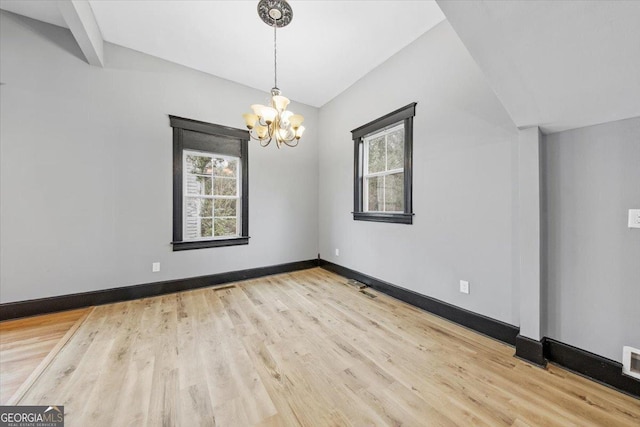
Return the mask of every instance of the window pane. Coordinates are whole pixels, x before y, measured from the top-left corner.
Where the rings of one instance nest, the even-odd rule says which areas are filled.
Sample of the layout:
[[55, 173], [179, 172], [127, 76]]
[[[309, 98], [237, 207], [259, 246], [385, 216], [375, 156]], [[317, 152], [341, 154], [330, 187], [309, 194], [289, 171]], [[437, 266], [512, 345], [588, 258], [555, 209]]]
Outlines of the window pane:
[[235, 196], [237, 188], [237, 181], [236, 179], [216, 177], [214, 183], [214, 195], [223, 196]]
[[399, 169], [404, 167], [404, 129], [400, 129], [392, 133], [387, 136], [387, 170]]
[[220, 158], [214, 158], [213, 165], [214, 163], [214, 168], [213, 172], [215, 176], [233, 177], [237, 177], [238, 163], [237, 159], [232, 160]]
[[368, 196], [368, 203], [366, 207], [367, 211], [383, 211], [383, 187], [384, 177], [373, 177], [371, 178], [367, 178], [365, 184], [365, 190]]
[[185, 217], [213, 217], [213, 199], [187, 198], [185, 213]]
[[201, 156], [190, 154], [186, 155], [186, 172], [196, 174], [204, 174], [209, 175], [212, 173], [213, 167], [211, 162], [211, 158], [207, 156]]
[[185, 215], [185, 239], [195, 239], [200, 237], [200, 232], [197, 215]]
[[186, 190], [188, 195], [211, 195], [212, 189], [212, 177], [193, 175], [186, 175], [187, 186]]
[[404, 173], [389, 174], [385, 178], [385, 211], [404, 211]]
[[202, 219], [201, 221], [200, 232], [200, 236], [198, 237], [212, 237], [212, 221], [214, 221], [210, 218], [208, 219]]
[[236, 229], [237, 225], [237, 221], [236, 218], [215, 218], [214, 222], [215, 226], [215, 236], [234, 236], [238, 234]]
[[211, 217], [213, 212], [213, 199], [187, 198], [185, 208], [185, 234], [187, 239], [197, 239], [203, 237], [212, 237], [212, 221]]
[[366, 170], [370, 173], [380, 172], [385, 170], [385, 140], [384, 136], [376, 138], [370, 140], [368, 144], [368, 165]]
[[212, 217], [213, 215], [213, 199], [200, 199], [199, 203], [200, 207], [199, 216], [202, 217]]
[[217, 217], [235, 217], [237, 209], [237, 199], [215, 199], [214, 215]]

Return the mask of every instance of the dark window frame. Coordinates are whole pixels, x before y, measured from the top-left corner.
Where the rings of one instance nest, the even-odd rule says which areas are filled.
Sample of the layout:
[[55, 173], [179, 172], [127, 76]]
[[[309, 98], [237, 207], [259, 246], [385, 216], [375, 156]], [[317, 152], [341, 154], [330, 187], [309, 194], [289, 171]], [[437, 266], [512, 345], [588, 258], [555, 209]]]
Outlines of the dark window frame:
[[[249, 244], [249, 228], [248, 149], [249, 135], [248, 131], [170, 115], [170, 124], [173, 129], [173, 239], [171, 243], [174, 251], [241, 245]], [[234, 156], [240, 157], [241, 169], [241, 227], [240, 236], [235, 237], [204, 240], [183, 240], [183, 150], [194, 150], [225, 155], [233, 152]]]
[[[413, 127], [413, 120], [417, 103], [414, 102], [403, 107], [370, 122], [351, 131], [354, 144], [354, 209], [352, 213], [354, 220], [406, 224], [412, 224], [414, 215], [412, 201]], [[363, 207], [364, 137], [384, 129], [399, 122], [403, 122], [405, 131], [404, 140], [404, 212], [400, 213], [382, 212], [366, 212]]]

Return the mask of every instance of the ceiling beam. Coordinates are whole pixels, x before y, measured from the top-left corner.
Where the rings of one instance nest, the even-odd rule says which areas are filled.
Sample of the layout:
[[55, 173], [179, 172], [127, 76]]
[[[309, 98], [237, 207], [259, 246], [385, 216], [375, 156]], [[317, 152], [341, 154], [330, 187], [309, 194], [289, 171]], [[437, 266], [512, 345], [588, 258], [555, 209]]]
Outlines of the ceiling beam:
[[102, 67], [104, 63], [103, 48], [104, 50], [104, 43], [101, 32], [89, 3], [87, 0], [58, 0], [57, 3], [60, 13], [67, 24], [89, 64], [92, 65]]

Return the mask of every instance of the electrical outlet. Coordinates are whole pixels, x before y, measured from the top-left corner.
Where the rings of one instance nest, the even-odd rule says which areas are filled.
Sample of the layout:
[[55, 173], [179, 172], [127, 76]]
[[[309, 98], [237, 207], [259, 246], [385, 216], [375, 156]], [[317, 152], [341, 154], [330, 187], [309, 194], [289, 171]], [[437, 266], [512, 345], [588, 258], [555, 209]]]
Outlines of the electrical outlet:
[[623, 374], [640, 379], [640, 349], [635, 348], [628, 346], [623, 346], [623, 355], [622, 359], [623, 367]]
[[629, 209], [628, 214], [628, 227], [631, 228], [640, 228], [640, 209]]
[[160, 270], [160, 262], [153, 262], [152, 265], [152, 272], [159, 272]]
[[339, 256], [339, 250], [337, 247], [335, 250], [335, 256]]
[[461, 293], [470, 294], [469, 283], [468, 281], [460, 280], [460, 291]]

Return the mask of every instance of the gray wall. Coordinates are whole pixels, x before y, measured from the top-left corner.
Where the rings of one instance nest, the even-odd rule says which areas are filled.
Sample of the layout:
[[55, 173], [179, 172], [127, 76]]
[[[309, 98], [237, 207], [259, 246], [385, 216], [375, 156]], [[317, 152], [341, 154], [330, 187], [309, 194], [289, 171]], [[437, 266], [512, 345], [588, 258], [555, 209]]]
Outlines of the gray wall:
[[[259, 148], [254, 142], [250, 146], [250, 245], [179, 252], [171, 252], [172, 222], [172, 135], [168, 114], [241, 128], [245, 127], [240, 114], [249, 110], [250, 104], [267, 100], [268, 94], [111, 44], [105, 44], [105, 68], [89, 67], [68, 30], [2, 12], [0, 16], [0, 126], [1, 243], [0, 252], [0, 303], [209, 274], [315, 258], [317, 254], [318, 216], [317, 109], [293, 103], [291, 109], [304, 115], [308, 131], [297, 149]], [[161, 261], [161, 273], [151, 273], [151, 262]]]
[[[513, 268], [518, 264], [514, 258], [513, 198], [518, 196], [511, 183], [517, 179], [517, 153], [513, 153], [518, 140], [518, 132], [476, 65], [448, 23], [444, 21], [367, 75], [320, 110], [319, 160], [320, 164], [320, 251], [322, 258], [412, 290], [503, 321], [518, 325], [519, 304]], [[350, 130], [414, 101], [418, 102], [414, 126], [414, 225], [407, 225], [353, 221], [353, 147]], [[470, 281], [471, 294], [467, 295], [459, 293], [459, 279]], [[340, 248], [340, 257], [335, 256], [335, 248]]]
[[620, 362], [623, 345], [632, 345], [640, 349], [640, 230], [627, 228], [628, 208], [640, 208], [640, 117], [557, 133], [546, 136], [543, 153], [544, 183], [543, 197], [547, 212], [545, 218], [546, 274], [547, 336]]

